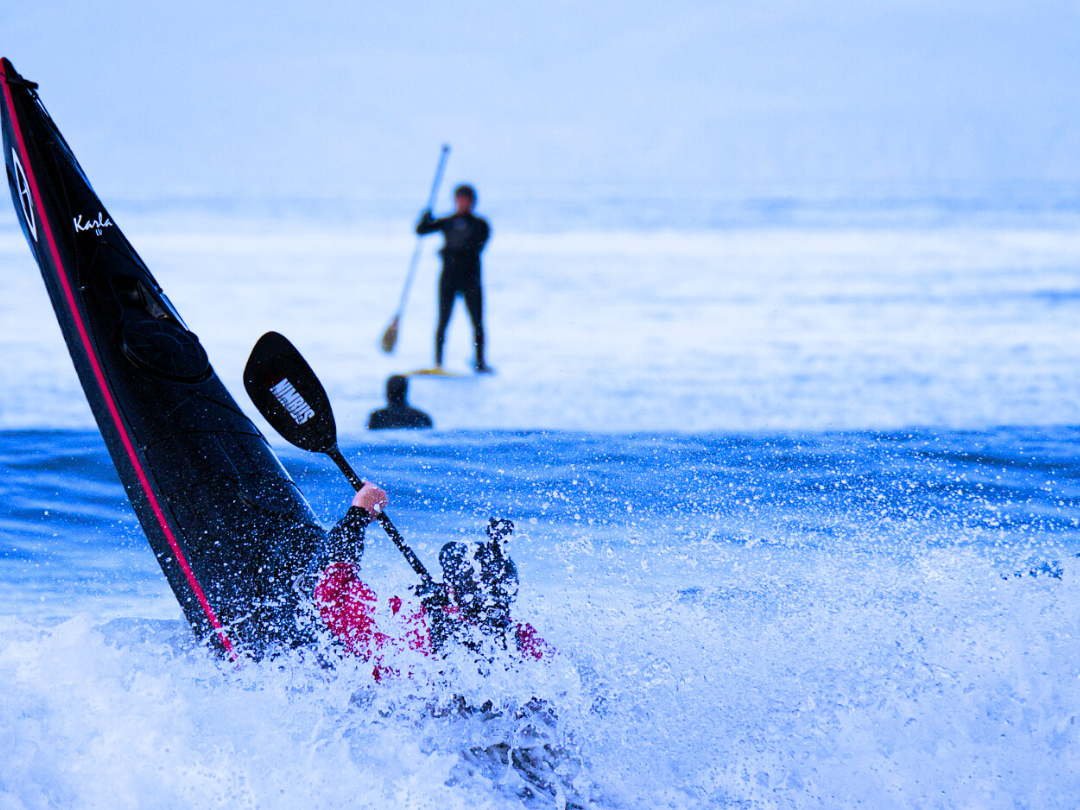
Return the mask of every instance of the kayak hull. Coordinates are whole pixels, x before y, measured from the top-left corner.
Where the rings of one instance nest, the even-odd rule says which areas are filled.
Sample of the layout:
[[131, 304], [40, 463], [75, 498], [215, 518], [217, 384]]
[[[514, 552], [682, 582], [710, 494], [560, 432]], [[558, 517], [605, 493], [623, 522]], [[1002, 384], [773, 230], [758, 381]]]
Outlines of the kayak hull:
[[0, 60], [0, 106], [6, 167], [17, 216], [41, 273], [85, 394], [127, 494], [164, 573], [195, 633], [224, 655], [261, 654], [274, 647], [307, 641], [296, 620], [300, 599], [294, 582], [324, 534], [313, 512], [256, 426], [248, 419], [216, 375], [197, 336], [189, 330], [94, 191], [73, 154], [38, 97], [34, 83], [25, 81], [6, 59]]

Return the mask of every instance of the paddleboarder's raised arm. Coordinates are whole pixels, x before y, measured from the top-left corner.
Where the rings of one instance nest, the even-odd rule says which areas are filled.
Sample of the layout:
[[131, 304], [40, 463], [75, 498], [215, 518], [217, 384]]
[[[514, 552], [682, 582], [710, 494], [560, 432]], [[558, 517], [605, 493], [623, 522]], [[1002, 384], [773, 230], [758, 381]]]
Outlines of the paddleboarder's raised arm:
[[416, 229], [417, 235], [422, 236], [439, 231], [445, 226], [446, 220], [436, 220], [433, 216], [431, 209], [425, 209], [422, 213], [421, 218], [417, 224]]

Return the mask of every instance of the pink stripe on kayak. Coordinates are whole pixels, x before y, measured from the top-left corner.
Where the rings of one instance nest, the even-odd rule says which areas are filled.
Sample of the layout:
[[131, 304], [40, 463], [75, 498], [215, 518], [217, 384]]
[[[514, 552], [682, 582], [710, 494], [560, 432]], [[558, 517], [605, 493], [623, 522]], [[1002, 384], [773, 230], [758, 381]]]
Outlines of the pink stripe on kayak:
[[190, 586], [225, 650], [235, 657], [234, 647], [196, 578], [173, 532], [153, 491], [147, 475], [136, 454], [131, 437], [123, 421], [105, 378], [74, 297], [66, 271], [60, 259], [49, 221], [44, 211], [39, 192], [20, 128], [16, 124], [14, 104], [4, 67], [0, 65], [4, 80], [5, 99], [13, 124], [13, 128], [32, 194], [40, 213], [40, 219], [53, 260], [58, 270], [58, 276], [79, 335], [102, 394], [143, 491]]

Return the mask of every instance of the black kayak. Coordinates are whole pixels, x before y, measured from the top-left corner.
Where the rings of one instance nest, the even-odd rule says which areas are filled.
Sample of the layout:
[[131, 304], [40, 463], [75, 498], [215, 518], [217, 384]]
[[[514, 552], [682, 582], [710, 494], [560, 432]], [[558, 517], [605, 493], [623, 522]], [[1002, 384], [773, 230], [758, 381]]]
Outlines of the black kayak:
[[277, 645], [293, 646], [306, 640], [296, 620], [299, 601], [295, 579], [325, 533], [312, 510], [255, 425], [243, 413], [215, 373], [197, 336], [189, 330], [95, 193], [72, 152], [39, 99], [37, 85], [22, 78], [7, 59], [1, 59], [3, 141], [8, 178], [20, 224], [38, 264], [80, 381], [120, 478], [159, 563], [196, 634], [225, 655], [261, 655]]

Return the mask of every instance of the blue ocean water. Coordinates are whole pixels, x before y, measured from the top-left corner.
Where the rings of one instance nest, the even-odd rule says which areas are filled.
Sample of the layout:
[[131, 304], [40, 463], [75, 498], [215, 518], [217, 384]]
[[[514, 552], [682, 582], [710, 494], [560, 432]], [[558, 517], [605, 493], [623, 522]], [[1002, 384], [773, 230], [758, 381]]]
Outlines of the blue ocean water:
[[[978, 431], [934, 430], [701, 434], [453, 431], [448, 433], [346, 437], [342, 447], [359, 469], [388, 488], [394, 519], [430, 566], [442, 541], [478, 532], [489, 514], [512, 517], [520, 528], [512, 549], [524, 583], [517, 611], [561, 651], [558, 663], [541, 672], [431, 686], [414, 682], [376, 686], [360, 667], [328, 672], [299, 657], [237, 670], [210, 657], [191, 637], [138, 529], [98, 434], [89, 430], [2, 432], [0, 701], [0, 793], [9, 807], [132, 806], [445, 806], [757, 807], [1070, 806], [1077, 784], [1080, 582], [1080, 429], [1019, 427]], [[513, 714], [534, 693], [549, 701], [557, 717], [541, 729], [553, 787], [542, 791], [489, 753], [497, 745], [528, 752], [538, 733]], [[347, 504], [348, 486], [325, 458], [282, 448], [284, 462], [328, 524]], [[386, 539], [370, 534], [364, 569], [383, 594], [405, 588], [411, 573]], [[447, 697], [439, 689], [493, 700], [506, 711], [479, 719], [429, 711]]]

